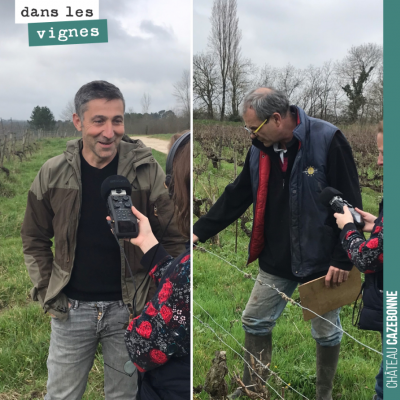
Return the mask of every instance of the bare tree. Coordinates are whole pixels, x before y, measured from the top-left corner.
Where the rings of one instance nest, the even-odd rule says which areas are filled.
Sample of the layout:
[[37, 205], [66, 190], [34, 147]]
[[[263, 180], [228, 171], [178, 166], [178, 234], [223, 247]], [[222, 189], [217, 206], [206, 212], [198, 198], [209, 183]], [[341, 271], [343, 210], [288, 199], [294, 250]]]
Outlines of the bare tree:
[[209, 47], [218, 59], [221, 81], [221, 96], [220, 117], [221, 121], [224, 120], [225, 114], [226, 93], [227, 91], [228, 76], [232, 63], [232, 58], [234, 54], [234, 50], [238, 48], [238, 44], [241, 39], [241, 32], [238, 27], [237, 6], [237, 0], [214, 0], [211, 18], [210, 17], [212, 27], [210, 36], [209, 37]]
[[324, 63], [322, 67], [316, 67], [312, 65], [308, 66], [304, 71], [304, 79], [298, 103], [310, 116], [326, 120], [336, 121], [334, 114], [335, 93], [334, 88], [337, 84], [335, 80], [334, 68], [332, 62], [330, 61]]
[[200, 102], [200, 104], [206, 108], [207, 116], [208, 119], [214, 119], [214, 101], [217, 99], [220, 82], [217, 70], [217, 61], [213, 54], [209, 53], [200, 53], [193, 56], [193, 84], [194, 102]]
[[373, 43], [368, 43], [357, 46], [352, 46], [344, 60], [336, 64], [336, 70], [343, 90], [346, 94], [349, 100], [347, 113], [350, 122], [354, 122], [364, 114], [364, 108], [366, 101], [364, 94], [369, 85], [374, 79], [378, 73], [379, 67], [382, 63], [383, 59], [383, 47]]
[[275, 87], [275, 85], [277, 77], [277, 69], [267, 64], [265, 64], [261, 69], [258, 77], [256, 86], [271, 87]]
[[151, 97], [149, 93], [144, 93], [141, 100], [142, 109], [142, 113], [144, 114], [148, 114], [150, 109], [151, 101]]
[[[343, 84], [354, 78], [355, 80], [362, 72], [372, 70], [376, 67], [382, 64], [383, 58], [383, 47], [374, 43], [368, 43], [357, 46], [352, 46], [348, 51], [348, 53], [344, 60], [336, 64], [336, 70], [340, 78], [344, 80]], [[369, 75], [367, 83], [372, 80], [378, 72], [376, 70]]]
[[381, 64], [377, 71], [377, 76], [375, 80], [371, 84], [369, 88], [367, 89], [365, 97], [366, 97], [365, 115], [369, 116], [372, 121], [376, 122], [383, 119], [383, 65]]
[[305, 110], [309, 116], [316, 117], [319, 110], [319, 104], [318, 99], [321, 92], [321, 68], [310, 65], [304, 70], [304, 84], [297, 104]]
[[320, 70], [320, 86], [317, 94], [319, 105], [319, 115], [315, 115], [321, 119], [328, 120], [332, 118], [334, 113], [333, 110], [333, 100], [335, 93], [335, 84], [334, 69], [332, 61], [329, 61], [324, 63]]
[[283, 68], [278, 70], [276, 78], [276, 88], [281, 91], [285, 93], [291, 103], [296, 104], [298, 101], [298, 93], [301, 89], [302, 84], [304, 80], [303, 72], [299, 69], [297, 69], [289, 63]]
[[179, 110], [183, 117], [190, 118], [191, 104], [191, 98], [190, 93], [191, 93], [190, 70], [185, 69], [182, 73], [181, 79], [173, 85], [174, 89], [173, 95], [176, 97], [179, 105]]
[[257, 86], [272, 87], [285, 93], [289, 99], [294, 104], [299, 103], [302, 97], [301, 93], [302, 86], [305, 79], [305, 75], [303, 71], [299, 69], [297, 69], [289, 63], [284, 68], [276, 68], [266, 64], [261, 69], [257, 79]]
[[250, 59], [245, 59], [241, 56], [240, 49], [234, 52], [231, 68], [230, 68], [228, 77], [229, 79], [229, 92], [231, 103], [231, 119], [236, 120], [239, 116], [239, 107], [246, 93], [251, 85], [253, 72], [256, 70]]
[[72, 117], [75, 112], [75, 107], [74, 102], [73, 100], [69, 100], [67, 104], [63, 110], [60, 115], [60, 119], [66, 121], [71, 121], [72, 123]]

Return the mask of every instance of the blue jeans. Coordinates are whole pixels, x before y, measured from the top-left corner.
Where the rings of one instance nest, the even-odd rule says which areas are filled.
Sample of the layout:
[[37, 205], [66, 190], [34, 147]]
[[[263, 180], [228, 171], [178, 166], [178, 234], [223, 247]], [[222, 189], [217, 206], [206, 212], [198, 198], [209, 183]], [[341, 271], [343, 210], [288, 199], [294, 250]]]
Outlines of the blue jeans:
[[[286, 302], [275, 290], [256, 281], [251, 294], [250, 298], [242, 315], [242, 319], [243, 329], [247, 332], [256, 335], [263, 336], [272, 332], [277, 320], [286, 306]], [[320, 346], [334, 346], [340, 343], [342, 338], [343, 332], [335, 327], [341, 328], [341, 325], [339, 316], [340, 308], [323, 314], [323, 317], [335, 324], [335, 326], [317, 317], [311, 320], [312, 331], [312, 336]], [[291, 297], [298, 284], [298, 282], [279, 277], [266, 273], [260, 269], [257, 279], [263, 282], [275, 287], [288, 296]]]
[[49, 354], [47, 362], [48, 372], [47, 393], [44, 400], [74, 400], [81, 399], [85, 391], [89, 372], [93, 365], [96, 351], [99, 343], [102, 343], [102, 352], [104, 360], [104, 388], [106, 400], [135, 400], [137, 389], [137, 370], [131, 375], [125, 374], [124, 365], [130, 359], [125, 346], [124, 337], [125, 330], [123, 326], [129, 320], [129, 311], [122, 301], [112, 302], [82, 302], [70, 299], [69, 318], [65, 321], [61, 321], [56, 318], [51, 318], [51, 334]]

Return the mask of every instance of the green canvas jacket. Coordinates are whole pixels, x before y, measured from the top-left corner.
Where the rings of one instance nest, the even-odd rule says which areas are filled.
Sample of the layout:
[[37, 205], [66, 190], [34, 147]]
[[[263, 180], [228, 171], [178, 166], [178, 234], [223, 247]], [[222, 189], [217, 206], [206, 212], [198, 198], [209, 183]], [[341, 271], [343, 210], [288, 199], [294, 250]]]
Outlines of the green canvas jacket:
[[[44, 310], [63, 320], [68, 319], [68, 299], [62, 291], [69, 281], [74, 263], [76, 243], [82, 197], [82, 190], [79, 153], [82, 148], [82, 139], [68, 141], [66, 151], [60, 155], [48, 160], [40, 169], [29, 191], [26, 210], [21, 232], [25, 262], [34, 287], [31, 291], [31, 296], [34, 301], [39, 301]], [[148, 217], [154, 234], [159, 240], [173, 213], [174, 206], [164, 185], [165, 173], [152, 155], [151, 150], [139, 140], [131, 140], [125, 134], [118, 147], [119, 158], [118, 167], [118, 174], [126, 177], [132, 185], [132, 204], [142, 213]], [[156, 290], [152, 281], [139, 262], [143, 254], [139, 248], [122, 239], [119, 243], [123, 246], [136, 283], [133, 283], [121, 250], [121, 283], [123, 300], [125, 304], [131, 305], [135, 290], [144, 279], [136, 296], [136, 311], [140, 313], [146, 302]], [[183, 252], [185, 239], [180, 235], [174, 217], [167, 229], [162, 240], [163, 247], [174, 257]], [[53, 237], [55, 246], [53, 255], [52, 244]]]

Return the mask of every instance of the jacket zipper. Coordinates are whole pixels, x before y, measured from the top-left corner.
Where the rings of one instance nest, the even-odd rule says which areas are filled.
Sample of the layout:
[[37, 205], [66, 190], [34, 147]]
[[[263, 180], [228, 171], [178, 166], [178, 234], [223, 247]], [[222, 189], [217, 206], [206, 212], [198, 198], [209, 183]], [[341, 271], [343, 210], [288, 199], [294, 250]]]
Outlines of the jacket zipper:
[[[293, 207], [292, 202], [292, 197], [290, 192], [291, 184], [290, 186], [291, 179], [294, 174], [295, 170], [300, 158], [299, 151], [301, 151], [301, 143], [299, 139], [299, 148], [293, 165], [291, 173], [289, 179], [289, 205], [290, 219], [292, 219], [292, 211]], [[291, 255], [293, 255], [292, 240], [292, 232], [293, 228], [291, 223], [290, 236], [290, 249]], [[293, 268], [292, 271], [293, 273]]]
[[[76, 177], [79, 187], [79, 200], [78, 198], [79, 204], [79, 208], [75, 231], [75, 244], [72, 255], [71, 260], [68, 252], [68, 261], [72, 263], [70, 271], [69, 278], [66, 284], [67, 285], [68, 284], [72, 274], [73, 265], [76, 246], [77, 235], [79, 223], [81, 215], [82, 195], [82, 186], [80, 178], [76, 172], [75, 168], [73, 168], [75, 173]], [[69, 243], [69, 238], [67, 235], [68, 241]]]
[[69, 226], [68, 224], [67, 233], [67, 263], [69, 263], [70, 259], [70, 250], [69, 235]]

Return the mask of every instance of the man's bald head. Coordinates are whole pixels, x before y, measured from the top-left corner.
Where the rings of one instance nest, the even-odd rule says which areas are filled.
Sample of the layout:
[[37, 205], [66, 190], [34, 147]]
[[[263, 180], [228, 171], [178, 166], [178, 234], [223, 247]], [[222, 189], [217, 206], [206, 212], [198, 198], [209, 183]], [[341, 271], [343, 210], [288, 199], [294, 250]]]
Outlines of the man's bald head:
[[284, 93], [269, 87], [258, 87], [246, 94], [241, 107], [241, 115], [243, 116], [249, 108], [254, 110], [259, 120], [263, 121], [271, 116], [275, 113], [279, 113], [284, 119], [289, 109], [289, 101]]
[[266, 95], [270, 93], [272, 93], [270, 92], [274, 90], [268, 87], [260, 87], [256, 89], [255, 88], [254, 93], [262, 93]]

